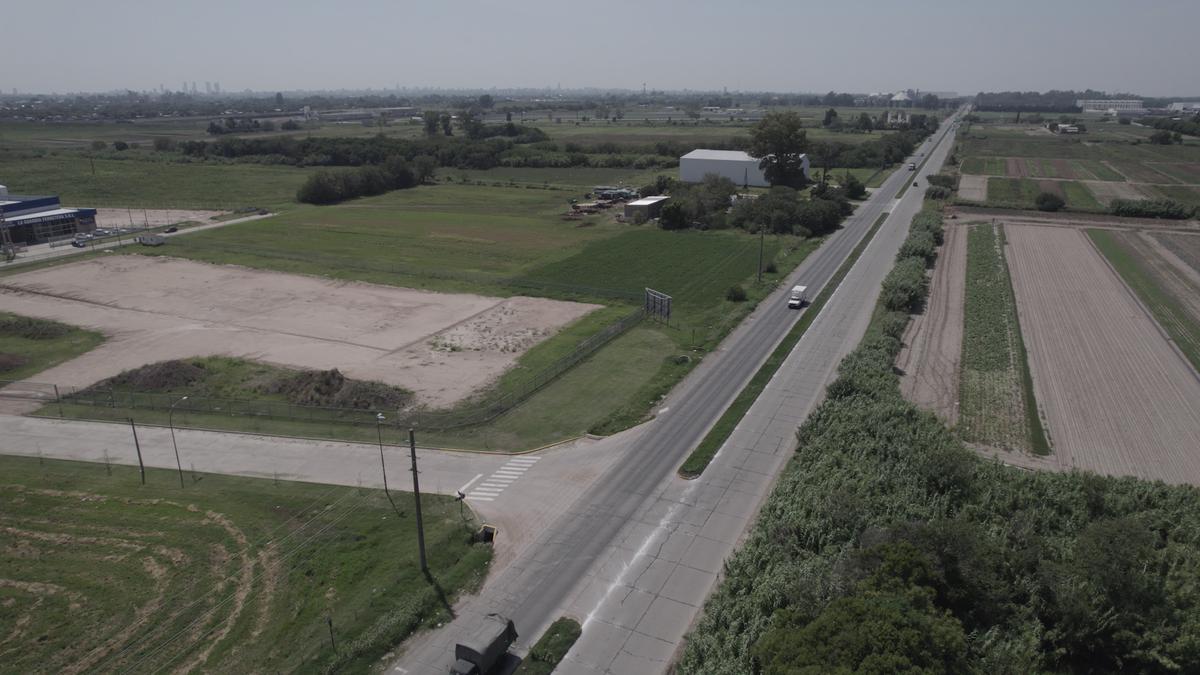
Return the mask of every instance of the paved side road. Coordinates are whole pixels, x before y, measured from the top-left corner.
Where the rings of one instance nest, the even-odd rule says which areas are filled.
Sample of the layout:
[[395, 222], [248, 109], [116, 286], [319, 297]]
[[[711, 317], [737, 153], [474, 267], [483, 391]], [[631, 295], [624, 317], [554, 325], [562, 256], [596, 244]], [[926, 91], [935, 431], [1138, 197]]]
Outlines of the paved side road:
[[[889, 268], [912, 215], [919, 209], [922, 189], [895, 200], [900, 188], [921, 176], [903, 170], [891, 176], [845, 225], [813, 254], [670, 395], [658, 416], [615, 465], [503, 573], [490, 580], [480, 595], [463, 603], [456, 620], [445, 628], [413, 638], [392, 673], [445, 673], [457, 638], [472, 633], [489, 611], [513, 617], [522, 635], [513, 650], [523, 654], [551, 621], [565, 613], [585, 621], [585, 631], [570, 656], [570, 672], [652, 673], [664, 670], [715, 579], [722, 561], [733, 549], [788, 454], [796, 426], [817, 401], [841, 355], [858, 340], [869, 319], [879, 281]], [[784, 308], [789, 285], [803, 282], [817, 293], [884, 210], [893, 212], [880, 237], [818, 318], [792, 362], [792, 381], [778, 386], [742, 423], [755, 437], [739, 436], [740, 452], [725, 451], [698, 482], [686, 483], [675, 477], [675, 470], [801, 314]], [[944, 141], [950, 123], [919, 151], [927, 153], [938, 147], [931, 169], [938, 167], [950, 144]]]
[[[454, 496], [462, 489], [469, 504], [483, 520], [499, 529], [491, 573], [499, 572], [592, 485], [599, 475], [620, 459], [641, 432], [635, 429], [599, 441], [583, 439], [524, 456], [496, 455], [417, 448], [422, 492]], [[178, 429], [175, 433], [184, 472], [214, 473], [374, 488], [382, 488], [382, 469], [378, 445]], [[136, 466], [137, 460], [131, 427], [124, 424], [24, 417], [0, 414], [0, 453]], [[137, 434], [146, 467], [177, 469], [169, 428], [138, 425]], [[384, 452], [389, 488], [405, 491], [411, 490], [410, 455], [408, 447], [385, 445]]]

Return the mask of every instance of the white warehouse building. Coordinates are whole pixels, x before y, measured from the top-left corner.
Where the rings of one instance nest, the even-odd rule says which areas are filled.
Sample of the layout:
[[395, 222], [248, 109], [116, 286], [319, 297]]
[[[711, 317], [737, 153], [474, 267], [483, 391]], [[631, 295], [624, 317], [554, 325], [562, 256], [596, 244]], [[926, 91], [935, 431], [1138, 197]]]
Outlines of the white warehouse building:
[[[745, 185], [763, 187], [769, 186], [762, 170], [759, 166], [760, 160], [742, 151], [735, 151], [696, 149], [680, 158], [680, 181], [690, 183], [699, 183], [708, 174], [715, 174], [729, 179], [739, 186]], [[805, 176], [809, 176], [809, 160], [807, 155], [801, 155], [802, 163]]]

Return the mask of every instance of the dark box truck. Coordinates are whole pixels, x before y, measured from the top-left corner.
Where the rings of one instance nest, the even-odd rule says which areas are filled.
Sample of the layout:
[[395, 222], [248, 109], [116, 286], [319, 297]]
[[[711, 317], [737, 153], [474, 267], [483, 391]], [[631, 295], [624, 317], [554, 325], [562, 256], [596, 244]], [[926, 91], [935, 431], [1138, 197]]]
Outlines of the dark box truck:
[[483, 675], [490, 671], [497, 662], [505, 653], [518, 636], [516, 629], [512, 621], [498, 614], [493, 613], [486, 616], [482, 626], [467, 641], [456, 644], [455, 651], [456, 662], [450, 671], [450, 675]]

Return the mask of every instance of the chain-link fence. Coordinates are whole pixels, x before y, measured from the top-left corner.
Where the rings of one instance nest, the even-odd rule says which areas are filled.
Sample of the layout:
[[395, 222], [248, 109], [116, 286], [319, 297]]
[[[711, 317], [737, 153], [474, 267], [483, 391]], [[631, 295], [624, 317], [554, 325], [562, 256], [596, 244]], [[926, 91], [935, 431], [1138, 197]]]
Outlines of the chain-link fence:
[[[255, 400], [192, 396], [182, 399], [179, 393], [142, 392], [92, 387], [81, 389], [34, 382], [0, 380], [0, 397], [77, 406], [131, 410], [142, 410], [261, 419], [308, 423], [367, 426], [377, 425], [378, 409], [300, 405], [279, 401]], [[643, 319], [643, 311], [639, 308], [587, 338], [570, 352], [549, 365], [499, 392], [448, 410], [430, 410], [418, 409], [398, 411], [392, 423], [436, 431], [452, 430], [486, 423], [514, 408], [615, 338], [636, 325]]]

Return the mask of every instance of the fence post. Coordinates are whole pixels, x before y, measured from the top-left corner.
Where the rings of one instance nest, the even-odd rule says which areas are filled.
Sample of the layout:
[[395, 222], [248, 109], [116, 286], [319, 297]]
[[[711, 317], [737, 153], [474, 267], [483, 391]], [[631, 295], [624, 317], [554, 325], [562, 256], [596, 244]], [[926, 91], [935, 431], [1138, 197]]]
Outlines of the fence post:
[[139, 468], [141, 479], [141, 484], [145, 486], [145, 471], [139, 443], [133, 418], [131, 416], [128, 420], [131, 426], [131, 430], [133, 434], [133, 438], [135, 443], [135, 448], [139, 464]]
[[63, 407], [58, 385], [54, 383], [55, 399], [59, 410], [60, 418], [64, 417]]

